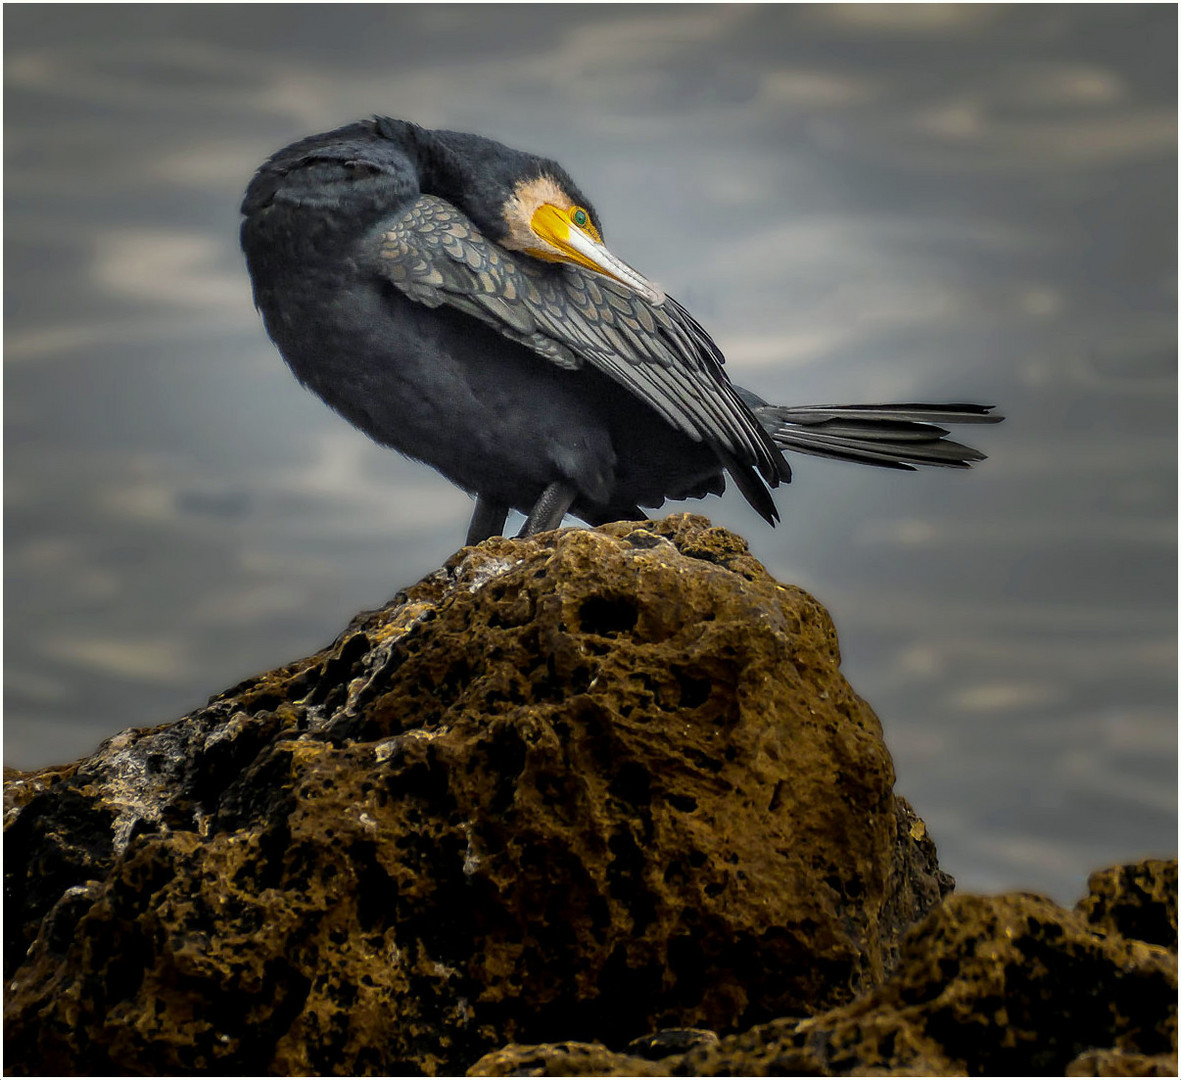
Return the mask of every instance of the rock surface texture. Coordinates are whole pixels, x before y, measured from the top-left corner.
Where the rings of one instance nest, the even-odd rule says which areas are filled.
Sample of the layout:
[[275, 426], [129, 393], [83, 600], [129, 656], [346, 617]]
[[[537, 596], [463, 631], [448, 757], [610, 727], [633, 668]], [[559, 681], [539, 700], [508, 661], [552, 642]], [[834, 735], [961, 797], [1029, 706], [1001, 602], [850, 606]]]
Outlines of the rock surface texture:
[[852, 1003], [816, 1017], [780, 1020], [653, 1060], [638, 1042], [619, 1054], [595, 1043], [511, 1046], [485, 1057], [472, 1068], [471, 1075], [810, 1076], [889, 1075], [966, 1075], [1177, 1076], [1177, 862], [1148, 861], [1092, 875], [1089, 895], [1071, 913], [1040, 896], [950, 897], [905, 937], [900, 964], [888, 981]]
[[[921, 822], [893, 792], [893, 771], [876, 716], [843, 680], [832, 622], [809, 595], [773, 581], [736, 536], [687, 515], [471, 547], [380, 610], [359, 616], [328, 650], [238, 686], [175, 724], [121, 733], [76, 765], [8, 778], [5, 815], [6, 1050], [10, 1073], [457, 1074], [497, 1046], [562, 1038], [636, 1048], [635, 1060], [659, 1071], [673, 1048], [686, 1060], [721, 1061], [735, 1038], [651, 1033], [674, 1027], [732, 1031], [784, 1017], [843, 1016], [824, 1037], [827, 1063], [851, 1060], [857, 1041], [888, 1039], [848, 1003], [869, 992], [904, 1018], [921, 986], [913, 937], [898, 976], [888, 983], [902, 933], [950, 891]], [[1077, 916], [1079, 972], [1106, 973], [1109, 956], [1142, 964], [1120, 987], [1164, 981], [1166, 951], [1115, 937], [1101, 944]], [[946, 938], [962, 972], [985, 966], [962, 902], [922, 932]], [[1051, 923], [1033, 900], [977, 917], [1031, 929], [1010, 947], [1014, 966], [1026, 962]], [[914, 1042], [913, 1061], [936, 1060], [933, 1033]], [[1126, 1037], [1153, 1054], [1143, 1012]], [[946, 1025], [958, 1017], [964, 994], [948, 998]]]

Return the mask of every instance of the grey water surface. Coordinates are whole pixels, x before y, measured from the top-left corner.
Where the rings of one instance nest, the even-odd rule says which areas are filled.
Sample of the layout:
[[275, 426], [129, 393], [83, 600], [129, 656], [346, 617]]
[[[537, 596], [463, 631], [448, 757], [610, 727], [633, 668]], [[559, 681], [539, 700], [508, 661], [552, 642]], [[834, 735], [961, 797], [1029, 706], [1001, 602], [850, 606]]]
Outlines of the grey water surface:
[[944, 865], [968, 889], [1031, 888], [1073, 901], [1091, 868], [1176, 847], [1176, 8], [1172, 5], [419, 6], [415, 5], [10, 5], [5, 8], [5, 762], [23, 769], [76, 758], [121, 728], [170, 721], [242, 678], [322, 647], [349, 619], [437, 566], [461, 544], [471, 501], [430, 470], [371, 444], [294, 383], [256, 318], [237, 242], [238, 202], [254, 167], [291, 139], [377, 112], [490, 135], [561, 160], [597, 205], [613, 250], [686, 303], [723, 346], [734, 378], [777, 403], [970, 399], [999, 404], [1008, 422], [967, 432], [991, 457], [975, 471], [898, 474], [795, 456], [795, 481], [777, 495], [784, 522], [772, 531], [736, 495], [681, 505], [741, 533], [774, 575], [812, 591], [834, 615], [849, 681], [880, 713], [904, 793], [931, 827]]

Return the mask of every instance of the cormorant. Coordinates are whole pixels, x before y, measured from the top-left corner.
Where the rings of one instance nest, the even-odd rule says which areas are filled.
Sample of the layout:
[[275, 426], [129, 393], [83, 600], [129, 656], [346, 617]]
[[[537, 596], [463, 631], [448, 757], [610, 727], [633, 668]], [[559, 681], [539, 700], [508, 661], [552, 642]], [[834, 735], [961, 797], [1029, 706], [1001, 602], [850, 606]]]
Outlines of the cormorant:
[[425, 462], [477, 498], [467, 543], [499, 534], [512, 507], [528, 515], [521, 536], [554, 528], [568, 512], [591, 524], [647, 517], [640, 508], [724, 491], [726, 471], [752, 506], [772, 525], [779, 517], [769, 489], [791, 478], [783, 449], [901, 469], [922, 465], [967, 467], [985, 455], [947, 439], [942, 423], [995, 423], [990, 406], [907, 404], [779, 408], [730, 383], [719, 348], [684, 308], [603, 246], [601, 221], [590, 202], [559, 164], [477, 135], [423, 128], [402, 120], [375, 117], [301, 140], [274, 154], [256, 173], [243, 200], [242, 245], [265, 327], [300, 382], [376, 441]]

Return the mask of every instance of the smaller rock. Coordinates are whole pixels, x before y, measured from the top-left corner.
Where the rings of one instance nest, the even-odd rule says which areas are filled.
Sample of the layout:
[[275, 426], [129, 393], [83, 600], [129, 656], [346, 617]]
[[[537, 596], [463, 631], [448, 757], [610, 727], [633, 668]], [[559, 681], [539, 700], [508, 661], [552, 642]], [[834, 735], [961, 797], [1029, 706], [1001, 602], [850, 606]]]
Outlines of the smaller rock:
[[1178, 945], [1178, 873], [1176, 860], [1147, 859], [1138, 863], [1119, 866], [1096, 872], [1088, 880], [1089, 894], [1075, 907], [1091, 924], [1103, 931], [1166, 947], [1176, 952]]
[[[1077, 913], [1065, 911], [1048, 899], [1027, 893], [993, 897], [953, 896], [937, 909], [904, 940], [899, 967], [889, 981], [851, 1004], [801, 1022], [787, 1032], [787, 1049], [808, 1051], [828, 1075], [848, 1075], [866, 1070], [894, 1074], [1060, 1075], [1082, 1053], [1098, 1047], [1145, 1055], [1175, 1053], [1177, 974], [1176, 957], [1163, 948], [1115, 935], [1101, 935]], [[703, 1076], [731, 1072], [749, 1074], [746, 1061], [725, 1038], [716, 1049], [686, 1055], [692, 1071]]]
[[1086, 1051], [1067, 1066], [1066, 1076], [1159, 1076], [1163, 1077], [1177, 1076], [1177, 1059], [1175, 1054], [1145, 1055], [1110, 1049]]
[[467, 1076], [662, 1076], [669, 1074], [660, 1065], [641, 1057], [613, 1052], [600, 1043], [561, 1042], [534, 1046], [509, 1045], [482, 1058], [468, 1071]]
[[470, 1075], [523, 1075], [511, 1070], [528, 1066], [534, 1075], [644, 1075], [721, 1076], [976, 1075], [1177, 1076], [1177, 959], [1173, 947], [1128, 936], [1133, 930], [1161, 940], [1175, 934], [1177, 863], [1151, 860], [1093, 874], [1090, 895], [1073, 913], [1035, 894], [948, 898], [904, 939], [897, 969], [886, 983], [844, 1006], [811, 1018], [782, 1018], [651, 1061], [640, 1039], [620, 1055], [596, 1046], [593, 1058], [567, 1044], [512, 1048], [477, 1062]]
[[669, 1028], [633, 1040], [626, 1046], [626, 1053], [652, 1060], [658, 1060], [672, 1055], [685, 1053], [700, 1046], [716, 1044], [719, 1040], [716, 1033], [705, 1029], [687, 1028]]

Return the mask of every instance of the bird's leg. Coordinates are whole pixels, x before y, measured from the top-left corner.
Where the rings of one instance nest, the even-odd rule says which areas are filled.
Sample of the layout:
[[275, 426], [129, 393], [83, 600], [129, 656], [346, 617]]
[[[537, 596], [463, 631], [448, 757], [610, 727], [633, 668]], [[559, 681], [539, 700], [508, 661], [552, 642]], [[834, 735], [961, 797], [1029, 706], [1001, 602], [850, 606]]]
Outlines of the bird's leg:
[[577, 496], [577, 489], [574, 483], [568, 480], [557, 480], [548, 485], [534, 506], [518, 536], [525, 537], [557, 528]]
[[494, 501], [482, 495], [478, 495], [474, 512], [468, 530], [465, 544], [471, 546], [493, 536], [503, 535], [505, 522], [510, 508], [505, 504]]

